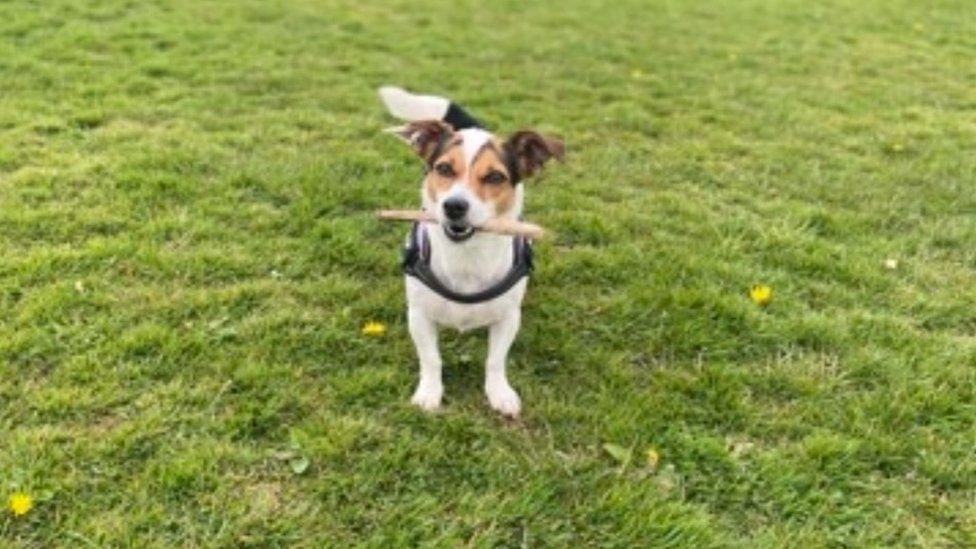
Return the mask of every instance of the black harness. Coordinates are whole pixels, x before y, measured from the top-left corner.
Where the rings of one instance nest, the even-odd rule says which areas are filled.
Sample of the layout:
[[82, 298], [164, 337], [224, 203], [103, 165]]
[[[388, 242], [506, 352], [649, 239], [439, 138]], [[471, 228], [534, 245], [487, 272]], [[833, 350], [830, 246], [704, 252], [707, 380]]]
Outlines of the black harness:
[[513, 236], [513, 263], [511, 268], [501, 280], [489, 288], [470, 294], [459, 293], [445, 286], [435, 275], [430, 267], [431, 248], [428, 234], [421, 223], [414, 223], [407, 243], [404, 249], [402, 266], [405, 274], [415, 278], [436, 293], [448, 300], [464, 304], [473, 304], [482, 303], [503, 295], [522, 279], [531, 273], [533, 266], [532, 259], [533, 253], [530, 240], [523, 236]]

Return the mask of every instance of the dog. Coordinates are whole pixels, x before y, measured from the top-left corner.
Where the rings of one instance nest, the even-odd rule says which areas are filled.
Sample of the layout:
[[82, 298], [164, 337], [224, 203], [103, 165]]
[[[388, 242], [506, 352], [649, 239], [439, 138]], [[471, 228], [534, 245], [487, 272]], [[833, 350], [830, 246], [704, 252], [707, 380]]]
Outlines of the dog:
[[427, 166], [420, 188], [423, 209], [435, 215], [437, 223], [416, 223], [408, 236], [404, 262], [408, 326], [420, 363], [419, 382], [410, 402], [429, 412], [439, 408], [443, 397], [442, 362], [438, 346], [438, 328], [444, 326], [464, 331], [487, 326], [489, 340], [485, 371], [485, 392], [491, 407], [506, 417], [518, 418], [522, 407], [520, 398], [505, 376], [507, 355], [520, 327], [521, 307], [531, 266], [531, 243], [521, 237], [504, 236], [475, 230], [491, 217], [521, 218], [525, 191], [524, 180], [537, 174], [551, 158], [564, 159], [564, 143], [531, 130], [518, 131], [505, 140], [495, 136], [460, 106], [443, 97], [415, 94], [388, 85], [379, 89], [380, 98], [391, 114], [407, 123], [390, 131], [405, 141]]

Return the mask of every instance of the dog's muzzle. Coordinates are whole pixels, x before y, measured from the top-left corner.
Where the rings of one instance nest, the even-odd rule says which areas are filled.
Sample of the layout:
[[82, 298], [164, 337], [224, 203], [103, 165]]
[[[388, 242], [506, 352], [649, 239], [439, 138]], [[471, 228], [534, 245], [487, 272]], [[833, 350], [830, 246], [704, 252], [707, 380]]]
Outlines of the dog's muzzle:
[[474, 229], [466, 220], [469, 209], [469, 203], [466, 199], [459, 197], [452, 197], [445, 200], [442, 206], [446, 219], [443, 225], [444, 230], [449, 239], [455, 242], [459, 242], [469, 238], [474, 234]]

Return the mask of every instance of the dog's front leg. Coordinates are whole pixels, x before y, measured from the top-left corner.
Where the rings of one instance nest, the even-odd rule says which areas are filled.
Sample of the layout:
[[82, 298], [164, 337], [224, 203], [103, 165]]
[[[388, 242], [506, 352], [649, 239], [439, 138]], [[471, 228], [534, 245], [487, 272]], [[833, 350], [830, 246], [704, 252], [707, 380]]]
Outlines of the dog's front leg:
[[442, 363], [438, 348], [437, 327], [434, 322], [418, 311], [412, 308], [408, 312], [408, 320], [409, 330], [415, 345], [420, 364], [420, 377], [418, 386], [411, 400], [412, 403], [426, 410], [436, 410], [440, 405], [443, 393], [442, 374]]
[[485, 391], [492, 408], [506, 416], [515, 417], [519, 415], [521, 407], [519, 395], [512, 388], [508, 382], [505, 371], [507, 355], [520, 326], [521, 312], [517, 309], [502, 320], [490, 326], [489, 331], [489, 347], [486, 365]]

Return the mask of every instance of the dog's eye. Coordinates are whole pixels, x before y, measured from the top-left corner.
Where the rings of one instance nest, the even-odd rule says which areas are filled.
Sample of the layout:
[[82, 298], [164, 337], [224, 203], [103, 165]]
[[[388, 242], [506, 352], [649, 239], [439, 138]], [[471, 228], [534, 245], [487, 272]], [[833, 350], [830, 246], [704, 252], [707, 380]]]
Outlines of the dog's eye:
[[507, 180], [506, 176], [502, 173], [498, 171], [491, 171], [483, 178], [483, 182], [487, 184], [497, 185], [503, 183]]
[[454, 170], [450, 163], [443, 162], [435, 165], [435, 170], [437, 174], [446, 177], [452, 177], [456, 175]]

